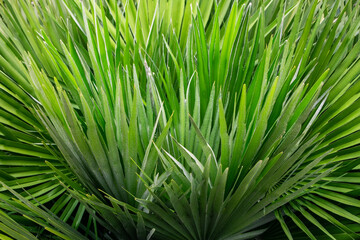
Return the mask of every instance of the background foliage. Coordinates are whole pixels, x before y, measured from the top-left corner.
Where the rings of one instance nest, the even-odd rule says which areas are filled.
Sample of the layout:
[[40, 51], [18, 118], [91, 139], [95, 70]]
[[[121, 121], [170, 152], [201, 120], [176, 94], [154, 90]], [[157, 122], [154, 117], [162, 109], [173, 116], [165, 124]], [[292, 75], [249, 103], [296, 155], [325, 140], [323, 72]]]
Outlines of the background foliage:
[[294, 1], [267, 0], [263, 1], [147, 0], [140, 1], [40, 0], [2, 0], [0, 7], [0, 143], [0, 230], [2, 239], [283, 239], [358, 239], [360, 230], [359, 115], [360, 80], [359, 5], [357, 1]]

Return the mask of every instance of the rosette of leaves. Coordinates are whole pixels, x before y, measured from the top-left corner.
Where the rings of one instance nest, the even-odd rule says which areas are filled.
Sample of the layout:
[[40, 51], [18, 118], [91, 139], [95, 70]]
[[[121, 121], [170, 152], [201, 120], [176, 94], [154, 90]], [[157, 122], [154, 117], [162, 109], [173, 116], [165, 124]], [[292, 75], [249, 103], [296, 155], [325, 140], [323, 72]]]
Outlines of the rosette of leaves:
[[97, 0], [2, 0], [0, 7], [0, 179], [0, 233], [2, 239], [229, 239], [358, 239], [360, 230], [359, 170], [360, 142], [360, 82], [359, 3], [355, 1], [290, 1], [268, 0], [264, 1], [146, 0], [133, 1]]

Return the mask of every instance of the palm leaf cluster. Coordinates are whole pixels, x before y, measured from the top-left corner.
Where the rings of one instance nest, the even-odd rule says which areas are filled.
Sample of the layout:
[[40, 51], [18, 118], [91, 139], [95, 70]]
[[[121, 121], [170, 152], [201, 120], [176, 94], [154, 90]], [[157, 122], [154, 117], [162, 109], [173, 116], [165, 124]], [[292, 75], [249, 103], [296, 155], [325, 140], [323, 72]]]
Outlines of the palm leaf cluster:
[[141, 0], [137, 1], [93, 0], [3, 0], [0, 4], [0, 139], [0, 235], [2, 239], [252, 239], [358, 239], [360, 231], [360, 146], [360, 80], [359, 3], [355, 1], [229, 0], [210, 1], [200, 0]]

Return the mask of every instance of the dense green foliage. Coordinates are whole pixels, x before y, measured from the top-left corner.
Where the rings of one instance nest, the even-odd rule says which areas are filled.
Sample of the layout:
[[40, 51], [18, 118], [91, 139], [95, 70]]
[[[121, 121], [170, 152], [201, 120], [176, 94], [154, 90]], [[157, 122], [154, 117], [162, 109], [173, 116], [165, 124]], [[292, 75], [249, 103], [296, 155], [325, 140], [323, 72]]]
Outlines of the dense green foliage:
[[360, 75], [359, 5], [357, 1], [233, 0], [106, 0], [1, 0], [0, 5], [0, 183], [0, 239], [221, 239], [226, 240], [245, 239], [358, 239], [360, 231]]

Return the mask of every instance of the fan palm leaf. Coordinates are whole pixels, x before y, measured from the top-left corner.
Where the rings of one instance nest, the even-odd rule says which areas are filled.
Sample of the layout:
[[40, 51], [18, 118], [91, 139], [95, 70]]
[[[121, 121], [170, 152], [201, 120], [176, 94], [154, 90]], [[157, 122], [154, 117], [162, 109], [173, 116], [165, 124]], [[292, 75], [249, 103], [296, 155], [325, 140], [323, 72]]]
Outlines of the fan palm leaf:
[[114, 1], [42, 0], [31, 2], [25, 0], [5, 1], [0, 6], [0, 113], [1, 209], [10, 215], [1, 217], [1, 231], [11, 238], [44, 237], [43, 229], [62, 239], [104, 238], [111, 239], [250, 239], [260, 236], [271, 238], [286, 235], [289, 239], [326, 237], [357, 239], [359, 230], [354, 224], [360, 223], [358, 180], [359, 152], [358, 148], [359, 114], [359, 51], [358, 32], [360, 24], [358, 3], [338, 1], [316, 1], [308, 2], [268, 0], [264, 1]]

